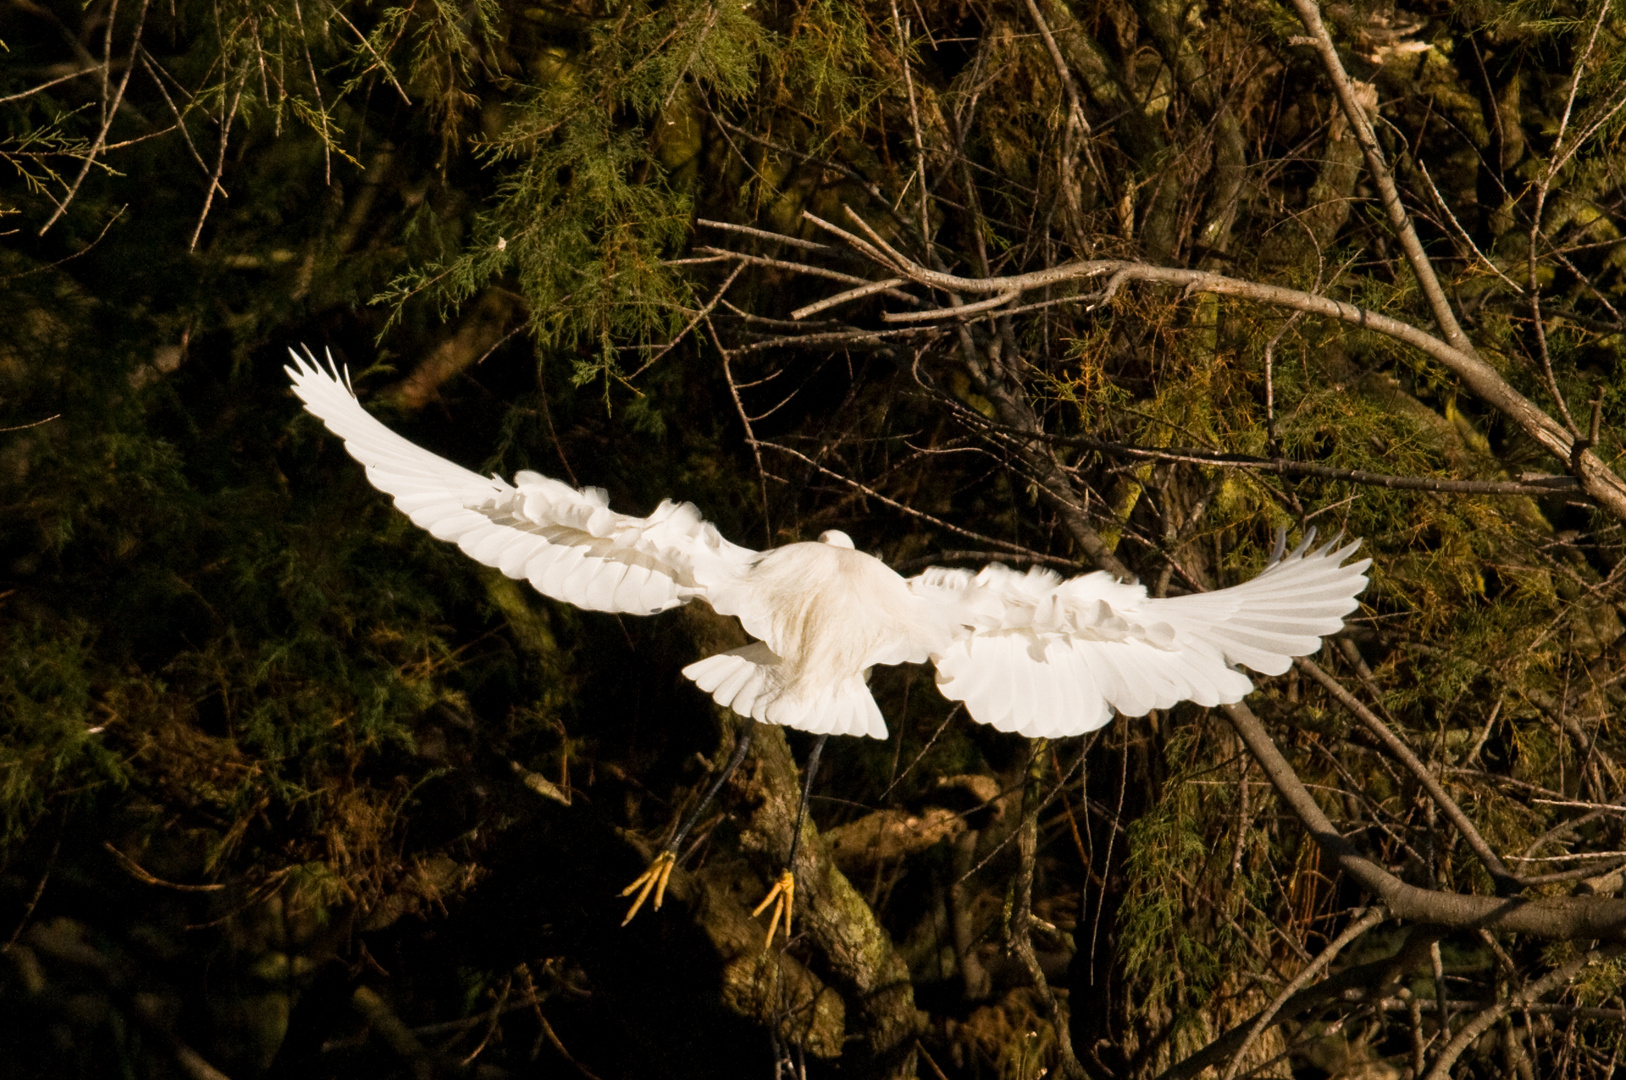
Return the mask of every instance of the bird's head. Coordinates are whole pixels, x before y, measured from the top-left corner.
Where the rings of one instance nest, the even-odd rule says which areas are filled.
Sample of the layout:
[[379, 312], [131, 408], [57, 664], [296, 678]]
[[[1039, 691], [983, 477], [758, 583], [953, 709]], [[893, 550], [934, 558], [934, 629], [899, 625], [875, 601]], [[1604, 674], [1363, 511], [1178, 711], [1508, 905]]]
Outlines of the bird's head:
[[839, 530], [827, 530], [819, 535], [819, 541], [831, 546], [851, 550], [855, 550], [855, 544], [846, 533]]

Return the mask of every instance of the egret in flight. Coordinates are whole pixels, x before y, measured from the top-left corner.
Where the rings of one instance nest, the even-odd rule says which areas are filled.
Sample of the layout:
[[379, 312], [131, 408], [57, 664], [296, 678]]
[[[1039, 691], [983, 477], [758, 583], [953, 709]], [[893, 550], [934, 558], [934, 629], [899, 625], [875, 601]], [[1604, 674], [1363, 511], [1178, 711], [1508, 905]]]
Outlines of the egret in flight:
[[[1050, 570], [1016, 571], [996, 563], [976, 572], [935, 566], [907, 580], [838, 531], [761, 552], [731, 543], [689, 503], [667, 500], [646, 518], [611, 511], [603, 488], [576, 488], [534, 472], [520, 471], [511, 482], [474, 473], [402, 438], [365, 411], [330, 359], [326, 371], [310, 355], [294, 354], [289, 374], [295, 393], [365, 467], [369, 480], [418, 525], [511, 578], [528, 580], [538, 592], [587, 610], [646, 615], [702, 599], [720, 614], [738, 617], [752, 643], [690, 664], [682, 673], [721, 705], [751, 720], [814, 732], [886, 738], [887, 726], [866, 684], [873, 665], [931, 661], [943, 696], [962, 703], [973, 720], [1031, 737], [1061, 738], [1098, 729], [1117, 712], [1134, 717], [1187, 700], [1209, 707], [1240, 701], [1254, 686], [1236, 664], [1268, 676], [1284, 673], [1294, 657], [1312, 654], [1358, 605], [1370, 559], [1345, 563], [1359, 543], [1310, 549], [1310, 537], [1244, 584], [1206, 593], [1159, 599], [1102, 571], [1065, 579]], [[641, 889], [628, 920], [654, 888], [658, 908], [691, 816], [629, 892]], [[769, 940], [782, 915], [788, 933], [795, 879], [788, 868], [757, 912], [773, 901]], [[745, 753], [749, 724], [727, 769], [713, 782], [707, 800]], [[822, 738], [808, 763], [809, 787]]]

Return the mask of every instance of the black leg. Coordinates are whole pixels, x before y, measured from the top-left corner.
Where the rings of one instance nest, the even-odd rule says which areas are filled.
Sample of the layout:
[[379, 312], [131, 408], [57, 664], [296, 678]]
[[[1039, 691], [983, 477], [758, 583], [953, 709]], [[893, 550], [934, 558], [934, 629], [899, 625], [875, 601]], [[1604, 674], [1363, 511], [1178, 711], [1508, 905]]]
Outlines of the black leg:
[[698, 802], [683, 819], [673, 837], [665, 846], [665, 850], [676, 855], [689, 834], [717, 795], [721, 788], [739, 767], [750, 746], [755, 720], [747, 718], [739, 730], [735, 747], [728, 762], [711, 783]]
[[733, 752], [727, 764], [713, 780], [698, 802], [681, 821], [676, 832], [651, 863], [644, 873], [620, 894], [624, 897], [638, 893], [622, 922], [623, 927], [629, 923], [653, 891], [654, 897], [652, 908], [659, 911], [673, 869], [676, 865], [678, 852], [687, 837], [730, 776], [737, 770], [749, 748], [755, 721], [747, 718], [740, 729]]
[[805, 768], [805, 780], [796, 818], [791, 846], [785, 870], [764, 899], [752, 913], [754, 917], [772, 905], [769, 928], [764, 944], [765, 949], [769, 946], [782, 922], [788, 940], [790, 936], [790, 920], [794, 905], [795, 884], [794, 865], [821, 754], [828, 736], [819, 737], [811, 752]]
[[789, 854], [786, 865], [793, 874], [796, 854], [797, 854], [813, 786], [819, 766], [821, 754], [829, 735], [821, 735], [814, 744], [805, 767], [805, 777]]

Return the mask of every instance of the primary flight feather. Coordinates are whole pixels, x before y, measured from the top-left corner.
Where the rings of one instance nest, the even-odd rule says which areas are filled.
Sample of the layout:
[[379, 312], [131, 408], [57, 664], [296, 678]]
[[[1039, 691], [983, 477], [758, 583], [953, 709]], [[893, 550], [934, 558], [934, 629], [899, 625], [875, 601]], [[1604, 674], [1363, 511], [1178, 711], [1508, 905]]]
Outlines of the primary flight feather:
[[682, 672], [720, 704], [758, 720], [819, 733], [886, 736], [886, 726], [866, 684], [872, 665], [932, 661], [944, 696], [964, 703], [973, 719], [1028, 736], [1062, 737], [1099, 728], [1117, 711], [1133, 717], [1186, 700], [1209, 706], [1240, 701], [1253, 687], [1236, 664], [1270, 676], [1286, 671], [1293, 657], [1309, 654], [1357, 607], [1370, 559], [1344, 564], [1359, 543], [1309, 549], [1309, 539], [1246, 583], [1214, 592], [1158, 599], [1101, 571], [1066, 579], [1044, 569], [1018, 572], [995, 563], [978, 572], [935, 567], [907, 580], [836, 532], [760, 553], [729, 542], [688, 503], [665, 501], [647, 519], [615, 513], [601, 488], [578, 489], [533, 472], [519, 472], [512, 482], [473, 473], [404, 439], [367, 414], [330, 361], [326, 372], [310, 357], [295, 353], [287, 370], [297, 394], [413, 522], [509, 577], [528, 580], [542, 594], [590, 610], [650, 615], [698, 598], [741, 621], [753, 643], [691, 664]]

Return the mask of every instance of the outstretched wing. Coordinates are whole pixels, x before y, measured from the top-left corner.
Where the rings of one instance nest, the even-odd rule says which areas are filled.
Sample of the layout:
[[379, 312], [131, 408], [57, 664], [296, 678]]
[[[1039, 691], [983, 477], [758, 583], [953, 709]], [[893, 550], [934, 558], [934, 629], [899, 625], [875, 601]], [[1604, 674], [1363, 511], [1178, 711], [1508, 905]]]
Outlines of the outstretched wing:
[[916, 594], [935, 602], [959, 625], [959, 637], [936, 660], [939, 687], [948, 698], [964, 702], [973, 719], [1030, 736], [1058, 737], [1090, 731], [1109, 722], [1114, 709], [1131, 717], [1187, 700], [1209, 706], [1238, 701], [1252, 690], [1252, 681], [1233, 664], [1274, 676], [1287, 670], [1293, 658], [1315, 652], [1323, 636], [1339, 631], [1365, 585], [1369, 559], [1343, 565], [1359, 543], [1309, 550], [1313, 532], [1298, 548], [1246, 583], [1214, 592], [1173, 598], [1149, 598], [1143, 586], [1123, 584], [1100, 572], [1065, 580], [1043, 569], [1021, 574], [995, 563], [978, 574], [935, 567], [909, 582]]
[[542, 594], [591, 610], [648, 615], [674, 607], [742, 573], [757, 553], [727, 542], [692, 504], [666, 501], [646, 519], [609, 511], [605, 492], [598, 488], [577, 489], [534, 472], [520, 472], [512, 484], [496, 477], [482, 477], [416, 445], [386, 427], [362, 408], [330, 359], [325, 372], [310, 355], [291, 352], [293, 364], [285, 368], [304, 406], [345, 442], [348, 452], [365, 466], [372, 485], [393, 496], [396, 507], [439, 539], [455, 542], [466, 554], [514, 579], [526, 579]]

